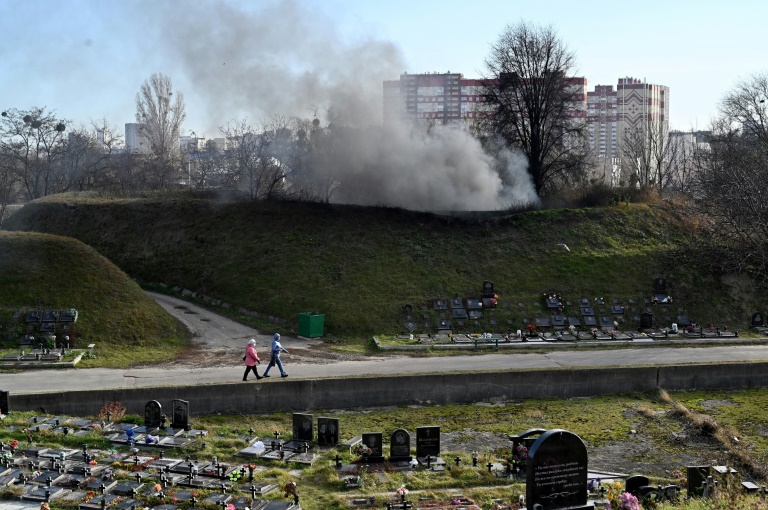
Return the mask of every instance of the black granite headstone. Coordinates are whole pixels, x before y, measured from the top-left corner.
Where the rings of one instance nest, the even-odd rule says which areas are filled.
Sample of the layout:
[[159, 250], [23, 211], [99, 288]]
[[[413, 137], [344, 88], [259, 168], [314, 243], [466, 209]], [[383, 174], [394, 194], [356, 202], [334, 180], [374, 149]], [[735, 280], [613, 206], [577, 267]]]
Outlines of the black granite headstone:
[[174, 429], [180, 429], [189, 430], [189, 402], [181, 399], [174, 399], [172, 403], [172, 422], [171, 427]]
[[159, 427], [161, 425], [162, 407], [158, 401], [154, 400], [148, 402], [145, 404], [144, 419], [144, 425], [147, 429]]
[[395, 429], [390, 436], [390, 454], [389, 458], [390, 462], [408, 462], [413, 459], [410, 453], [410, 434], [405, 429]]
[[487, 280], [483, 282], [482, 297], [488, 298], [492, 298], [495, 294], [494, 289], [494, 285], [492, 281], [487, 281]]
[[427, 426], [425, 427], [417, 427], [416, 432], [416, 458], [423, 458], [428, 456], [437, 457], [440, 455], [440, 426]]
[[641, 329], [649, 329], [653, 327], [653, 314], [648, 312], [643, 312], [640, 317], [640, 325]]
[[304, 441], [311, 442], [314, 440], [313, 415], [309, 414], [293, 413], [293, 441]]
[[334, 446], [338, 444], [340, 432], [339, 431], [339, 420], [336, 418], [332, 418], [318, 417], [318, 437], [317, 444], [320, 446]]
[[696, 497], [702, 497], [703, 493], [703, 485], [710, 473], [711, 469], [709, 466], [687, 466], [687, 494], [689, 498]]
[[526, 501], [528, 508], [579, 510], [593, 508], [593, 504], [587, 504], [588, 457], [586, 447], [581, 439], [573, 433], [559, 429], [554, 429], [542, 434], [533, 444], [528, 453], [526, 480]]
[[753, 314], [751, 321], [751, 326], [754, 327], [760, 327], [764, 326], [765, 320], [763, 314], [759, 312]]
[[370, 449], [367, 459], [368, 462], [381, 462], [384, 460], [383, 455], [383, 437], [382, 433], [379, 432], [375, 433], [362, 433], [362, 444]]
[[653, 288], [654, 292], [661, 293], [665, 293], [667, 289], [666, 288], [666, 282], [664, 278], [659, 277], [654, 280], [654, 284]]
[[0, 414], [8, 414], [10, 411], [10, 391], [0, 390]]

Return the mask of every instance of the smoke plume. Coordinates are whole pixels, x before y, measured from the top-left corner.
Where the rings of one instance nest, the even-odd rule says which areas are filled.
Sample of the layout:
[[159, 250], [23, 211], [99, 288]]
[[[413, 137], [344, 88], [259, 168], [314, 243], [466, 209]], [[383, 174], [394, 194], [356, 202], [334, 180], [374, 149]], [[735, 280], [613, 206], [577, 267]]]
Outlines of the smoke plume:
[[203, 97], [209, 119], [208, 134], [235, 117], [263, 118], [271, 114], [306, 118], [332, 111], [334, 123], [356, 128], [344, 131], [323, 169], [323, 178], [339, 183], [332, 196], [334, 202], [394, 206], [420, 210], [498, 210], [512, 203], [527, 203], [537, 200], [528, 176], [524, 159], [509, 153], [502, 165], [507, 175], [500, 177], [499, 166], [464, 129], [438, 128], [428, 133], [413, 126], [381, 126], [383, 80], [398, 79], [405, 66], [402, 52], [394, 43], [369, 37], [358, 41], [346, 41], [328, 15], [297, 0], [283, 0], [269, 3], [255, 2], [244, 6], [221, 2], [187, 2], [183, 9], [171, 13], [174, 3], [147, 4], [148, 11], [169, 10], [162, 15], [147, 14], [147, 19], [173, 20], [155, 28], [159, 46], [170, 50], [193, 90], [183, 90], [186, 97]]

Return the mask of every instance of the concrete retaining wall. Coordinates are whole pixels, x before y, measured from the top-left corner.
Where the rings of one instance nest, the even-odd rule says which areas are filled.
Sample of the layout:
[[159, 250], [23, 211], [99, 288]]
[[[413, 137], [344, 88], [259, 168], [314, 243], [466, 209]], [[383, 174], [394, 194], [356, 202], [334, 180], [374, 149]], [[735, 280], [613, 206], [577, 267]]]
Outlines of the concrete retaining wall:
[[420, 404], [469, 403], [494, 399], [563, 398], [653, 391], [659, 387], [670, 390], [715, 389], [738, 389], [768, 386], [768, 363], [738, 363], [740, 364], [540, 370], [513, 372], [489, 372], [462, 374], [426, 374], [422, 375], [329, 379], [288, 380], [265, 383], [233, 383], [191, 386], [78, 391], [66, 393], [11, 394], [11, 410], [37, 410], [42, 406], [48, 413], [74, 415], [94, 415], [103, 403], [117, 401], [126, 406], [129, 413], [142, 414], [146, 401], [157, 400], [169, 409], [173, 399], [189, 400], [192, 415], [219, 413], [260, 413], [264, 412], [351, 408]]

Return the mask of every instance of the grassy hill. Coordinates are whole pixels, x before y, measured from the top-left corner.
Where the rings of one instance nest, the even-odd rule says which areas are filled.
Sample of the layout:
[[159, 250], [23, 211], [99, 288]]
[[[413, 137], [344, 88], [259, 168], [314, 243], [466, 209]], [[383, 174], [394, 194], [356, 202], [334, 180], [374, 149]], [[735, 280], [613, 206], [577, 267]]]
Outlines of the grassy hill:
[[[543, 307], [542, 293], [554, 290], [575, 303], [582, 297], [641, 301], [650, 296], [654, 277], [665, 276], [676, 304], [657, 313], [676, 317], [679, 307], [694, 320], [743, 329], [764, 299], [743, 276], [711, 273], [705, 254], [697, 252], [697, 230], [682, 217], [660, 205], [637, 204], [595, 209], [538, 211], [506, 217], [458, 218], [395, 209], [286, 202], [225, 202], [192, 198], [112, 200], [65, 195], [52, 197], [29, 204], [7, 221], [6, 228], [71, 236], [95, 248], [135, 279], [185, 288], [249, 309], [295, 321], [298, 311], [325, 312], [326, 334], [331, 338], [405, 332], [405, 304], [413, 305], [420, 323], [437, 320], [437, 313], [427, 308], [435, 298], [478, 297], [484, 280], [492, 280], [503, 305], [494, 313], [503, 330], [511, 319], [517, 328], [524, 318], [533, 319]], [[475, 326], [481, 331], [491, 326], [481, 322]]]
[[17, 339], [25, 325], [12, 319], [15, 311], [76, 308], [80, 314], [76, 324], [77, 348], [91, 343], [97, 343], [96, 352], [101, 365], [109, 365], [111, 360], [116, 364], [125, 364], [125, 360], [137, 363], [173, 356], [188, 336], [187, 330], [152, 300], [122, 271], [90, 247], [75, 239], [45, 234], [0, 231], [0, 329], [0, 340], [5, 340], [10, 333], [14, 339], [6, 345], [15, 349]]

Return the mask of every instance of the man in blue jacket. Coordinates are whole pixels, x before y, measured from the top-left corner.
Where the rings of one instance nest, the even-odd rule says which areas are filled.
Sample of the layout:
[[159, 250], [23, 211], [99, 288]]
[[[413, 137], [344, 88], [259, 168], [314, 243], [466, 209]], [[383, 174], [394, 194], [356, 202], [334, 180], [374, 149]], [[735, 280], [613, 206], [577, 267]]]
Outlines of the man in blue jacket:
[[279, 340], [280, 338], [280, 334], [275, 332], [273, 339], [271, 350], [271, 356], [269, 364], [266, 369], [262, 377], [270, 377], [268, 374], [271, 368], [276, 364], [281, 373], [281, 377], [288, 377], [288, 374], [284, 370], [283, 366], [281, 362], [280, 357], [281, 352], [289, 353], [281, 344]]

